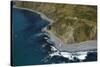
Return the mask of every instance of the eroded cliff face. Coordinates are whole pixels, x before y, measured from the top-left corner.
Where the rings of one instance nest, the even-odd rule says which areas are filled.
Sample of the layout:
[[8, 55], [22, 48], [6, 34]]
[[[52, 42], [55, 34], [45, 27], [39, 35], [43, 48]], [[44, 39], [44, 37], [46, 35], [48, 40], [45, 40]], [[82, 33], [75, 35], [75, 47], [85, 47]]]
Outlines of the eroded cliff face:
[[96, 40], [97, 38], [97, 8], [96, 6], [82, 5], [66, 4], [59, 4], [47, 3], [31, 2], [27, 2], [23, 1], [23, 2], [16, 1], [16, 6], [19, 7], [27, 8], [35, 10], [43, 13], [51, 19], [54, 20], [54, 21], [51, 27], [51, 31], [63, 41], [63, 42], [68, 43], [74, 43], [78, 42], [77, 43], [89, 40]]
[[[84, 19], [75, 18], [71, 17], [69, 19], [69, 16], [66, 20], [66, 22], [58, 24], [57, 26], [55, 22], [53, 25], [55, 25], [51, 27], [54, 28], [52, 30], [60, 39], [61, 37], [61, 40], [67, 43], [82, 42], [83, 41], [92, 40], [96, 40], [96, 33], [97, 35], [96, 26], [96, 22], [91, 21]], [[65, 24], [68, 23], [70, 24]]]

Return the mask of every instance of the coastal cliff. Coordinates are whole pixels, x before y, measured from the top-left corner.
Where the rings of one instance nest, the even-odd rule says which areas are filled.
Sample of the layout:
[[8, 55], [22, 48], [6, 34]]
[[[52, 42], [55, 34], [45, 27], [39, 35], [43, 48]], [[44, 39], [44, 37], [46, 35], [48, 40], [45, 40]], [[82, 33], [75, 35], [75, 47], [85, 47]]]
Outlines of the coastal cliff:
[[97, 8], [96, 6], [84, 5], [67, 4], [62, 4], [44, 3], [36, 2], [32, 2], [20, 1], [22, 2], [16, 1], [16, 6], [19, 7], [27, 8], [38, 11], [43, 13], [48, 17], [53, 20], [54, 20], [53, 24], [51, 25], [51, 29], [50, 31], [52, 32], [64, 42], [69, 44], [70, 42], [70, 44], [75, 43], [77, 43], [90, 40], [96, 40], [97, 38]]

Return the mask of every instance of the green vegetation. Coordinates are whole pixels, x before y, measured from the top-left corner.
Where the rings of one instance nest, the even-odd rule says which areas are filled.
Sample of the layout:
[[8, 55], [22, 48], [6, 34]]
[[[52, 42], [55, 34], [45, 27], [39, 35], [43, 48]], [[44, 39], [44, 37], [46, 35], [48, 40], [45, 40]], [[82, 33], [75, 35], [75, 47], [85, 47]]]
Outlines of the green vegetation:
[[97, 8], [96, 6], [82, 5], [66, 4], [60, 4], [46, 3], [34, 2], [20, 1], [16, 1], [16, 6], [21, 7], [32, 9], [43, 13], [51, 19], [55, 21], [54, 22], [52, 25], [51, 31], [63, 41], [66, 43], [70, 43], [79, 42], [90, 40], [96, 40], [97, 38]]

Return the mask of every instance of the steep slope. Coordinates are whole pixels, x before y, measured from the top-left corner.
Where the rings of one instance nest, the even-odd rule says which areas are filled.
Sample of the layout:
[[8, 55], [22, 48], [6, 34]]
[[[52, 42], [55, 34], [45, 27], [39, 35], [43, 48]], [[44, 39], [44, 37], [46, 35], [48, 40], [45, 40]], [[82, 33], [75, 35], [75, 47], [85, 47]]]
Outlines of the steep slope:
[[16, 1], [16, 6], [19, 7], [27, 8], [35, 10], [43, 13], [51, 19], [55, 21], [54, 22], [51, 27], [51, 31], [63, 41], [63, 42], [68, 43], [72, 43], [81, 42], [89, 40], [96, 40], [97, 38], [97, 8], [96, 6], [82, 5], [67, 4], [63, 4], [49, 3], [32, 2], [21, 1], [23, 2]]

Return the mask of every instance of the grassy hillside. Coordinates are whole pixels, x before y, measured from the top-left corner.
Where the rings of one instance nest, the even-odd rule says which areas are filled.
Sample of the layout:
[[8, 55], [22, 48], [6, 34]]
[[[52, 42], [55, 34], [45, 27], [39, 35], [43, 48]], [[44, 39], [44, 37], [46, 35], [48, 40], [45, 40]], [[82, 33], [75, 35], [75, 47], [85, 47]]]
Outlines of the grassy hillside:
[[24, 2], [26, 1], [21, 2], [17, 1], [16, 4], [17, 7], [22, 7], [31, 9], [39, 11], [43, 13], [51, 19], [55, 21], [54, 22], [52, 25], [51, 31], [63, 41], [66, 43], [70, 43], [79, 42], [90, 40], [96, 40], [97, 38], [97, 8], [96, 6], [82, 5], [66, 4], [58, 4], [48, 3], [32, 2]]

